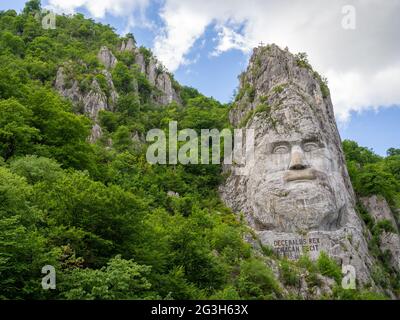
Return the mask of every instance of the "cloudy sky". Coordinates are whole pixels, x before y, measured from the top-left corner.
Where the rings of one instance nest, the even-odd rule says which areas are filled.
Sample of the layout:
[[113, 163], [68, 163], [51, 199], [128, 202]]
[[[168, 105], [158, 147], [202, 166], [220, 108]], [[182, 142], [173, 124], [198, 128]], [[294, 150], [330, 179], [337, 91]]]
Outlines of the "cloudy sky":
[[[336, 115], [343, 138], [351, 138], [381, 154], [390, 146], [400, 148], [400, 132], [398, 128], [400, 113], [400, 0], [337, 0], [331, 1], [309, 0], [270, 0], [226, 0], [222, 1], [206, 0], [42, 0], [43, 4], [63, 13], [82, 12], [97, 20], [112, 25], [122, 34], [132, 31], [139, 43], [151, 48], [156, 55], [176, 77], [181, 83], [195, 87], [205, 94], [226, 102], [230, 100], [237, 85], [237, 75], [245, 68], [253, 47], [261, 43], [275, 43], [282, 47], [288, 47], [293, 53], [306, 52], [313, 67], [328, 78]], [[21, 10], [24, 0], [7, 0], [0, 3], [0, 9], [12, 8]]]

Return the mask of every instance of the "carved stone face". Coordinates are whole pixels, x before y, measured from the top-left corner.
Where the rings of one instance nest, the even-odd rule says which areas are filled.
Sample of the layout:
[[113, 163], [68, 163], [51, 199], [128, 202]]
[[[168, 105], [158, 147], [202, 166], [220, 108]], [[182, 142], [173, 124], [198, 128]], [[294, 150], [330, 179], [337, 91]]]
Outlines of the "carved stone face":
[[248, 178], [247, 189], [253, 205], [251, 209], [256, 227], [260, 230], [272, 230], [284, 232], [305, 232], [313, 230], [334, 230], [340, 227], [342, 215], [344, 211], [348, 197], [342, 174], [339, 167], [339, 151], [333, 142], [329, 140], [311, 112], [295, 120], [295, 127], [288, 131], [288, 125], [281, 125], [286, 130], [268, 130], [256, 148], [255, 163]]

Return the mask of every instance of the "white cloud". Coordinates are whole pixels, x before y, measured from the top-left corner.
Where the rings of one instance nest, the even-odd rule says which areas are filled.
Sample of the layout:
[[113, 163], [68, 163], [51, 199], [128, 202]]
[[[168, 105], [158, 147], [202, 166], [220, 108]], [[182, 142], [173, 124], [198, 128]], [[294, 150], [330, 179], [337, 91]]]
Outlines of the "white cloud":
[[349, 120], [350, 111], [362, 111], [368, 109], [373, 109], [377, 110], [381, 107], [389, 107], [400, 104], [400, 73], [400, 64], [398, 64], [381, 70], [368, 75], [357, 72], [349, 72], [339, 73], [333, 70], [326, 72], [329, 79], [329, 86], [331, 90], [333, 102], [336, 107], [336, 116], [339, 121], [344, 122]]
[[48, 0], [48, 7], [57, 12], [71, 14], [75, 12], [77, 8], [86, 8], [93, 17], [98, 18], [104, 18], [107, 13], [119, 17], [124, 17], [128, 18], [128, 27], [134, 27], [136, 19], [134, 19], [137, 13], [141, 23], [145, 22], [144, 17], [144, 13], [149, 4], [150, 0]]
[[188, 63], [188, 60], [184, 57], [195, 42], [204, 32], [206, 27], [210, 22], [207, 16], [203, 14], [196, 14], [192, 11], [197, 8], [181, 6], [180, 0], [175, 3], [171, 1], [167, 1], [165, 6], [160, 14], [161, 18], [165, 21], [165, 29], [155, 39], [154, 51], [157, 56], [171, 71], [175, 71], [180, 65]]
[[[400, 27], [400, 1], [396, 0], [381, 1], [377, 0], [347, 0], [327, 1], [313, 0], [305, 1], [283, 0], [279, 1], [257, 0], [242, 1], [234, 0], [215, 1], [211, 0], [166, 0], [160, 16], [165, 23], [165, 27], [155, 40], [155, 52], [170, 70], [174, 71], [180, 66], [187, 63], [186, 57], [196, 40], [203, 35], [207, 27], [215, 25], [218, 34], [217, 43], [212, 55], [219, 55], [228, 50], [237, 49], [246, 52], [260, 42], [277, 44], [283, 47], [288, 46], [292, 52], [307, 52], [311, 63], [320, 73], [328, 77], [336, 114], [339, 120], [346, 121], [351, 111], [359, 111], [370, 108], [400, 104], [400, 44], [398, 40]], [[346, 5], [353, 5], [356, 10], [356, 30], [344, 30], [341, 23], [343, 18], [342, 8]], [[242, 25], [243, 29], [237, 32], [237, 25]]]
[[[277, 44], [282, 47], [288, 46], [291, 52], [307, 52], [312, 66], [328, 78], [336, 114], [339, 120], [347, 120], [350, 112], [396, 104], [400, 105], [400, 43], [399, 39], [400, 21], [400, 0], [342, 0], [330, 1], [310, 0], [306, 1], [288, 0], [226, 0], [222, 1], [208, 0], [155, 0], [154, 5], [161, 6], [159, 14], [164, 24], [163, 28], [158, 30], [153, 49], [158, 58], [172, 71], [191, 63], [188, 56], [196, 41], [203, 38], [208, 27], [214, 27], [217, 34], [216, 46], [210, 55], [219, 55], [229, 50], [236, 49], [246, 53], [260, 42]], [[48, 0], [50, 5], [64, 12], [72, 12], [80, 7], [85, 7], [94, 17], [103, 18], [106, 13], [122, 17], [128, 17], [128, 28], [135, 25], [136, 18], [135, 13], [142, 17], [151, 0]], [[341, 23], [343, 18], [342, 8], [346, 5], [353, 5], [356, 10], [356, 30], [344, 30]]]
[[218, 36], [218, 44], [215, 49], [211, 54], [213, 56], [217, 56], [224, 52], [229, 50], [236, 49], [243, 51], [245, 53], [249, 53], [252, 47], [246, 37], [241, 34], [233, 29], [223, 25], [221, 25], [216, 28], [219, 29]]

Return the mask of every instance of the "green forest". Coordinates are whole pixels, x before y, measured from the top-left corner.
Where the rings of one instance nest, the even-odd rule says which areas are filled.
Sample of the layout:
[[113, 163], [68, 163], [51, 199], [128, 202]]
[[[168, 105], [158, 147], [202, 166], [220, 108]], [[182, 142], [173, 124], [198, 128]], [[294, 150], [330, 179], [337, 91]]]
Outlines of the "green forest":
[[[341, 267], [324, 255], [315, 263], [306, 258], [296, 262], [281, 260], [266, 246], [256, 251], [244, 238], [253, 236], [241, 217], [236, 215], [219, 200], [218, 187], [224, 178], [221, 165], [151, 165], [146, 160], [146, 144], [132, 141], [131, 132], [143, 135], [151, 128], [168, 128], [169, 121], [177, 120], [180, 128], [209, 129], [229, 128], [228, 112], [231, 106], [202, 95], [196, 89], [174, 84], [181, 97], [182, 106], [174, 102], [162, 108], [150, 98], [155, 89], [134, 66], [132, 58], [123, 52], [115, 52], [118, 62], [111, 74], [119, 95], [115, 112], [103, 111], [99, 114], [104, 136], [94, 144], [87, 141], [93, 123], [68, 100], [59, 95], [53, 86], [58, 68], [65, 61], [77, 61], [73, 73], [83, 87], [96, 77], [101, 85], [104, 81], [97, 55], [101, 46], [116, 48], [123, 40], [111, 26], [100, 24], [79, 14], [57, 17], [57, 29], [43, 29], [39, 17], [40, 1], [28, 1], [22, 13], [12, 10], [0, 11], [0, 299], [297, 299], [283, 290], [281, 284], [297, 287], [299, 269], [308, 269], [311, 275], [323, 274], [337, 281], [338, 286], [331, 299], [385, 298], [366, 291], [340, 290]], [[351, 178], [356, 192], [360, 196], [378, 194], [386, 198], [393, 208], [400, 208], [400, 149], [389, 149], [387, 157], [381, 157], [351, 141], [344, 141], [343, 145]], [[43, 291], [41, 268], [46, 265], [54, 265], [57, 276], [57, 289]], [[385, 285], [400, 290], [390, 270], [385, 267], [385, 257], [377, 251], [383, 264], [381, 278]], [[280, 272], [278, 277], [268, 265], [271, 260], [277, 262]], [[361, 213], [372, 231], [377, 229], [368, 219], [368, 213]], [[132, 93], [133, 83], [138, 84], [138, 93]], [[148, 49], [141, 48], [148, 55], [152, 54]], [[113, 142], [111, 148], [107, 142], [110, 138]], [[171, 190], [180, 196], [170, 196]]]

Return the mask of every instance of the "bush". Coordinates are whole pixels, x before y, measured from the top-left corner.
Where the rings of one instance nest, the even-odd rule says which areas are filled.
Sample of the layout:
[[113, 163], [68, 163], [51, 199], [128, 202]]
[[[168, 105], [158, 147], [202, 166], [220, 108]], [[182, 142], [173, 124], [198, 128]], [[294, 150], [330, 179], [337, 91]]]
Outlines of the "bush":
[[322, 275], [327, 276], [333, 279], [339, 284], [341, 281], [342, 277], [342, 273], [340, 268], [339, 265], [324, 252], [321, 252], [321, 253], [318, 258], [317, 262], [317, 266], [319, 271]]
[[378, 234], [379, 235], [383, 232], [393, 233], [397, 233], [396, 229], [395, 228], [390, 220], [385, 219], [377, 222], [373, 229], [373, 232]]
[[101, 127], [106, 128], [108, 132], [112, 133], [113, 132], [117, 129], [119, 121], [119, 115], [113, 112], [105, 111], [106, 110], [101, 110], [99, 113], [99, 118]]
[[238, 278], [237, 283], [238, 291], [242, 299], [269, 299], [276, 298], [280, 295], [281, 291], [278, 282], [274, 276], [272, 271], [265, 264], [259, 260], [252, 259], [247, 261], [243, 261], [240, 266], [240, 274]]
[[127, 94], [130, 92], [134, 91], [134, 76], [131, 70], [124, 64], [120, 62], [118, 62], [112, 72], [112, 76], [115, 88], [121, 93], [123, 94]]
[[282, 282], [286, 285], [297, 287], [300, 283], [300, 278], [298, 274], [298, 270], [286, 259], [285, 259], [280, 262], [280, 275]]
[[106, 266], [98, 270], [84, 269], [73, 269], [65, 274], [59, 285], [63, 296], [67, 299], [104, 299], [108, 300], [117, 299], [140, 299], [151, 298], [149, 291], [151, 285], [146, 277], [150, 272], [150, 267], [146, 266], [140, 265], [131, 260], [122, 259], [120, 255], [118, 255], [109, 261]]
[[33, 184], [43, 181], [50, 182], [55, 182], [62, 174], [62, 170], [60, 164], [54, 160], [43, 157], [38, 157], [34, 155], [14, 159], [10, 164], [10, 171], [19, 175], [27, 179], [28, 183]]

